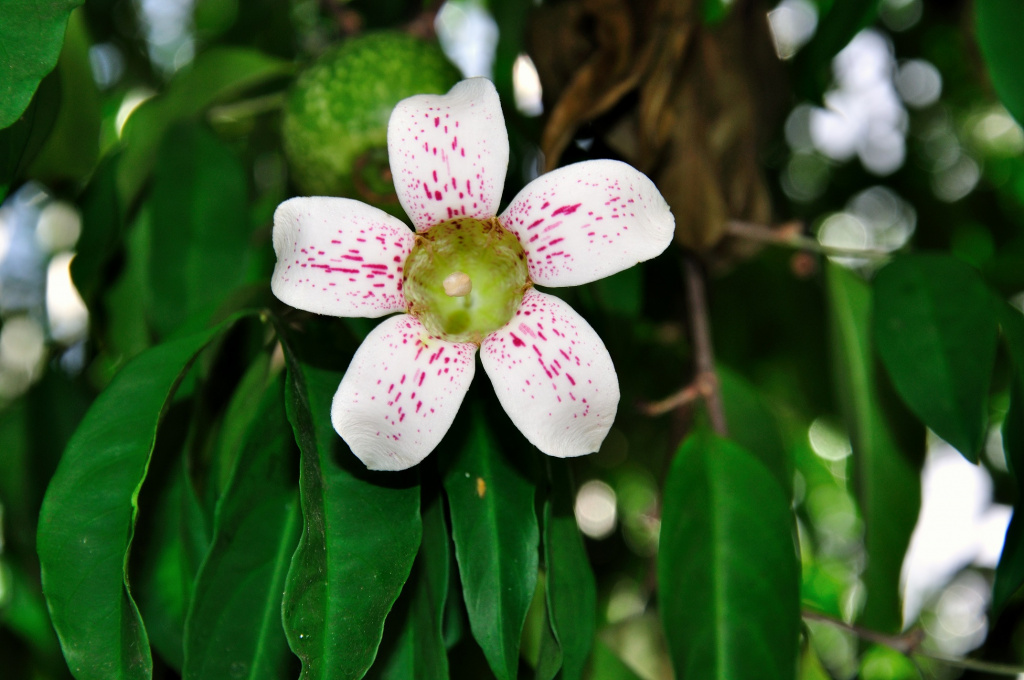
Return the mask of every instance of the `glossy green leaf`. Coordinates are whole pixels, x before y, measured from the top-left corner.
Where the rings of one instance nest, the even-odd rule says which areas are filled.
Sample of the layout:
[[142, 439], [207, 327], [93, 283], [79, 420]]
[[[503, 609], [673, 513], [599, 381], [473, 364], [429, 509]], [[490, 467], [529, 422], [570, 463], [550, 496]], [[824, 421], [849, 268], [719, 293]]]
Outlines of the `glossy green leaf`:
[[1024, 314], [1007, 304], [1000, 302], [999, 307], [1003, 340], [1013, 363], [1014, 371], [1011, 383], [1011, 397], [1009, 409], [1003, 424], [1003, 441], [1008, 467], [1015, 477], [1018, 491], [1018, 504], [1024, 504]]
[[1004, 340], [1014, 364], [1014, 373], [1010, 388], [1010, 404], [1004, 420], [1002, 432], [1005, 457], [1009, 468], [1015, 479], [1017, 496], [1011, 521], [1005, 535], [1003, 551], [996, 569], [992, 595], [992, 609], [998, 615], [1014, 593], [1024, 586], [1024, 314], [1006, 304], [1001, 304], [1001, 322]]
[[0, 629], [5, 628], [15, 633], [23, 640], [35, 659], [51, 671], [60, 671], [60, 649], [43, 600], [33, 577], [17, 565], [0, 558]]
[[787, 494], [791, 493], [794, 465], [783, 443], [776, 419], [756, 389], [740, 375], [728, 368], [719, 365], [717, 371], [724, 409], [731, 439], [759, 458], [770, 470]]
[[551, 471], [552, 485], [544, 506], [544, 521], [543, 544], [546, 572], [546, 603], [550, 627], [561, 653], [562, 679], [569, 680], [581, 678], [592, 645], [597, 624], [596, 582], [574, 514], [574, 489], [569, 477], [568, 463], [562, 460], [552, 459], [547, 462]]
[[856, 491], [865, 525], [865, 543], [868, 559], [862, 578], [866, 588], [866, 598], [860, 621], [865, 625], [880, 630], [896, 632], [902, 630], [902, 610], [899, 587], [902, 563], [917, 519], [921, 501], [920, 473], [925, 447], [925, 433], [898, 403], [875, 362], [870, 327], [872, 291], [866, 282], [850, 271], [830, 262], [827, 269], [833, 369], [844, 421], [851, 438]]
[[[1024, 585], [1024, 515], [1021, 511], [1021, 504], [1015, 506], [1011, 520], [1005, 534], [1003, 550], [996, 571], [992, 592], [992, 609], [998, 616], [1012, 596]], [[1016, 415], [1024, 418], [1024, 409], [1019, 409]]]
[[61, 98], [53, 128], [39, 154], [29, 167], [29, 176], [52, 186], [65, 182], [80, 182], [93, 171], [99, 156], [101, 113], [100, 94], [91, 68], [89, 52], [92, 42], [87, 30], [84, 10], [79, 10], [71, 14], [63, 46], [55, 73], [61, 82]]
[[293, 676], [298, 664], [289, 649], [281, 621], [281, 598], [289, 563], [299, 537], [301, 523], [294, 467], [294, 443], [286, 417], [281, 382], [275, 382], [265, 391], [257, 419], [240, 450], [225, 492], [217, 503], [212, 544], [198, 574], [185, 625], [185, 651], [184, 678], [218, 680], [222, 678], [273, 679]]
[[218, 435], [217, 450], [213, 464], [215, 470], [211, 473], [211, 477], [217, 488], [216, 497], [222, 496], [233, 474], [237, 458], [255, 420], [258, 416], [271, 373], [271, 357], [265, 353], [261, 353], [251, 363], [239, 382], [226, 409]]
[[106, 323], [103, 349], [111, 355], [111, 361], [122, 362], [135, 356], [149, 347], [154, 342], [147, 318], [147, 313], [152, 295], [149, 285], [148, 269], [151, 250], [151, 211], [144, 209], [138, 213], [137, 218], [123, 236], [124, 256], [125, 263], [118, 278], [105, 286], [102, 308]]
[[389, 648], [385, 649], [388, 636], [387, 630], [376, 662], [367, 677], [376, 680], [448, 680], [449, 668], [443, 627], [450, 576], [450, 546], [442, 496], [437, 492], [430, 499], [425, 492], [423, 515], [423, 539], [412, 572], [399, 600], [388, 619], [387, 626], [401, 626]]
[[302, 364], [286, 344], [288, 372], [287, 410], [301, 452], [300, 487], [304, 530], [289, 569], [285, 586], [283, 613], [285, 629], [291, 649], [303, 661], [302, 679], [361, 678], [374, 660], [382, 636], [384, 622], [409, 574], [421, 541], [420, 492], [411, 474], [367, 472], [330, 425], [330, 405], [342, 374]]
[[524, 623], [537, 584], [539, 531], [534, 506], [535, 487], [531, 479], [509, 461], [489, 430], [482, 412], [473, 412], [471, 426], [466, 440], [452, 459], [444, 480], [444, 484], [449, 503], [456, 554], [471, 629], [498, 680], [515, 680], [519, 661], [519, 645]]
[[[143, 495], [139, 521], [133, 542], [131, 575], [132, 593], [144, 622], [152, 647], [168, 665], [180, 672], [184, 662], [183, 649], [183, 632], [186, 612], [197, 567], [189, 563], [184, 547], [185, 521], [184, 508], [188, 498], [185, 488], [185, 470], [180, 458], [176, 457], [166, 472], [151, 469], [148, 476], [151, 481]], [[163, 428], [169, 424], [165, 417]]]
[[76, 7], [82, 4], [83, 0], [54, 0], [47, 2], [27, 2], [19, 0], [1, 0], [0, 5], [0, 50], [3, 54], [3, 66], [0, 70], [0, 130], [14, 123], [25, 110], [41, 80], [55, 68], [60, 53], [69, 16]]
[[[551, 614], [546, 602], [543, 607], [543, 623], [540, 634], [534, 680], [554, 680], [562, 668], [563, 656], [559, 642], [552, 627]], [[529, 629], [529, 615], [526, 628]], [[547, 592], [547, 586], [545, 582], [545, 596]]]
[[799, 625], [799, 565], [794, 546], [794, 521], [786, 494], [764, 464], [740, 446], [701, 429], [688, 436], [676, 454], [665, 482], [658, 570], [659, 607], [677, 677], [716, 680], [790, 680], [796, 671]]
[[54, 73], [42, 80], [28, 107], [12, 125], [0, 130], [0, 203], [4, 200], [12, 185], [27, 174], [27, 169], [42, 149], [56, 121], [62, 89], [59, 76]]
[[1024, 69], [1024, 46], [1021, 42], [1019, 33], [1021, 6], [1016, 0], [984, 0], [974, 3], [976, 33], [978, 42], [993, 85], [1001, 101], [1018, 122], [1024, 124], [1024, 86], [1019, 75]]
[[618, 657], [608, 645], [599, 639], [594, 646], [591, 678], [595, 680], [640, 680], [640, 676], [634, 670]]
[[109, 678], [147, 678], [153, 669], [148, 638], [137, 608], [128, 590], [126, 563], [138, 511], [137, 498], [148, 469], [161, 414], [185, 371], [200, 351], [232, 322], [227, 322], [218, 327], [171, 341], [144, 353], [123, 369], [94, 403], [71, 440], [48, 489], [41, 510], [38, 539], [44, 593], [69, 667], [79, 680]]
[[118, 186], [124, 208], [131, 208], [148, 178], [165, 132], [174, 122], [193, 119], [212, 105], [235, 97], [252, 87], [287, 75], [294, 69], [290, 63], [250, 49], [229, 47], [216, 47], [201, 53], [191, 65], [177, 74], [162, 94], [143, 104], [128, 119], [122, 134], [124, 161], [119, 165]]
[[117, 165], [120, 156], [114, 155], [106, 158], [96, 170], [82, 198], [82, 231], [76, 247], [76, 255], [71, 264], [71, 276], [76, 288], [90, 307], [103, 282], [104, 269], [121, 244], [122, 218], [116, 186]]
[[206, 320], [242, 280], [247, 263], [250, 232], [246, 211], [247, 195], [245, 171], [240, 160], [210, 132], [197, 125], [180, 125], [169, 130], [160, 149], [155, 170], [151, 199], [152, 233], [149, 274], [152, 295], [150, 316], [157, 331], [165, 337], [187, 321], [194, 323]]
[[971, 461], [976, 462], [986, 433], [988, 393], [997, 342], [997, 331], [991, 295], [976, 271], [955, 258], [942, 255], [909, 255], [897, 258], [879, 272], [874, 285], [874, 338], [878, 353], [900, 397], [924, 423]]

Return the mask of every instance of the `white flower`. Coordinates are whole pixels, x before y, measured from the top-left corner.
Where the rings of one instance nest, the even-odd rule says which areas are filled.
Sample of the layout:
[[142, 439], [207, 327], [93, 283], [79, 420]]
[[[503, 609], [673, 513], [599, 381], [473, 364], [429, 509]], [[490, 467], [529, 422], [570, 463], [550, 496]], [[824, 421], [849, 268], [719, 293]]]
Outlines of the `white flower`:
[[[474, 375], [477, 348], [502, 406], [527, 439], [548, 455], [566, 458], [596, 451], [612, 425], [619, 399], [617, 376], [607, 349], [589, 324], [560, 299], [534, 290], [531, 283], [554, 287], [583, 284], [605, 277], [661, 254], [671, 241], [675, 223], [666, 201], [647, 177], [624, 163], [606, 160], [583, 162], [548, 173], [527, 185], [500, 216], [496, 216], [508, 162], [508, 140], [497, 92], [489, 81], [477, 78], [460, 82], [446, 95], [419, 95], [399, 102], [389, 121], [388, 150], [398, 198], [416, 227], [415, 235], [399, 220], [371, 206], [345, 198], [295, 198], [282, 203], [275, 212], [273, 241], [278, 260], [271, 284], [276, 296], [291, 306], [326, 315], [376, 317], [403, 311], [378, 325], [358, 349], [332, 402], [332, 423], [354, 452], [370, 469], [402, 470], [416, 464], [435, 448], [452, 423]], [[503, 247], [465, 248], [465, 234], [502, 240]], [[422, 268], [410, 275], [414, 259]], [[499, 290], [489, 302], [488, 290]]]

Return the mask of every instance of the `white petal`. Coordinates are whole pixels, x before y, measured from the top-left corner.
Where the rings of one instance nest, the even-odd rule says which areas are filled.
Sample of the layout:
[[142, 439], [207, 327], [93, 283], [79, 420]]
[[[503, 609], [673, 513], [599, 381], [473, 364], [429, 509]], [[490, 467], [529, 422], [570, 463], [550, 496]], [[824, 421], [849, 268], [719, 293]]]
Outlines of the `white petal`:
[[627, 164], [611, 160], [598, 160], [578, 163], [545, 174], [524, 187], [499, 218], [503, 226], [517, 235], [527, 253], [531, 278], [536, 283], [549, 286], [571, 286], [595, 281], [657, 256], [667, 248], [674, 234], [674, 219], [667, 203], [650, 179]]
[[278, 259], [271, 283], [274, 294], [284, 302], [294, 307], [320, 314], [351, 317], [377, 317], [406, 309], [402, 287], [404, 262], [412, 247], [415, 235], [400, 220], [376, 208], [346, 198], [311, 197], [290, 199], [279, 205], [274, 216], [273, 245]]
[[493, 83], [481, 77], [458, 82], [446, 95], [419, 95], [403, 100], [393, 109], [388, 128], [389, 160], [399, 200], [419, 232], [459, 215], [486, 218], [496, 215], [508, 165], [509, 143], [499, 99]]
[[556, 297], [530, 290], [524, 296], [521, 306], [509, 324], [488, 336], [481, 345], [481, 360], [500, 402], [514, 423], [533, 444], [546, 454], [558, 457], [577, 456], [597, 451], [613, 423], [619, 399], [619, 389], [616, 373], [607, 349], [592, 327], [569, 306]]
[[435, 448], [450, 427], [474, 375], [476, 346], [472, 344], [457, 344], [430, 337], [417, 319], [409, 315], [400, 315], [385, 320], [370, 333], [356, 352], [334, 398], [332, 406], [332, 424], [354, 453], [368, 468], [376, 470], [402, 470], [417, 464]]

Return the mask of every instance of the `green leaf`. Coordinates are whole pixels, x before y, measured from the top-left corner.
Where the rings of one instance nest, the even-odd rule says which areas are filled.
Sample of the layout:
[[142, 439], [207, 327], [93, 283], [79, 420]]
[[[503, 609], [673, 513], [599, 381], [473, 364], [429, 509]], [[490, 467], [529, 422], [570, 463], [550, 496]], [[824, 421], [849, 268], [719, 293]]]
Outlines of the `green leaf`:
[[0, 628], [6, 628], [16, 633], [26, 644], [35, 658], [53, 668], [48, 670], [59, 672], [60, 654], [59, 645], [51, 624], [44, 601], [32, 576], [25, 572], [15, 564], [0, 560], [0, 591], [4, 592], [0, 600]]
[[6, 128], [0, 130], [0, 201], [3, 201], [14, 183], [25, 175], [29, 166], [43, 147], [55, 123], [61, 97], [61, 83], [57, 74], [51, 74], [41, 82], [29, 106], [13, 124]]
[[1014, 369], [1010, 392], [1011, 396], [1009, 409], [1003, 424], [1003, 441], [1006, 460], [1009, 468], [1015, 477], [1018, 493], [1018, 505], [1024, 505], [1024, 314], [1007, 304], [1000, 301], [999, 306], [1001, 327], [1004, 342], [1012, 361]]
[[[562, 651], [552, 626], [551, 611], [545, 602], [543, 608], [543, 623], [540, 632], [534, 680], [554, 680], [562, 667], [563, 661]], [[547, 593], [547, 586], [545, 582], [545, 596]], [[530, 625], [528, 615], [527, 630]]]
[[532, 481], [511, 463], [492, 437], [482, 412], [475, 411], [466, 440], [453, 457], [443, 480], [449, 503], [456, 554], [471, 631], [482, 649], [492, 670], [499, 680], [515, 680], [519, 660], [519, 645], [526, 616], [537, 583], [539, 533], [534, 505], [535, 487]]
[[755, 388], [740, 375], [725, 367], [717, 366], [717, 372], [730, 438], [760, 459], [767, 466], [786, 493], [791, 494], [794, 467], [793, 462], [783, 443], [776, 418]]
[[184, 124], [171, 129], [166, 136], [158, 157], [151, 197], [152, 235], [149, 269], [152, 322], [158, 333], [165, 337], [187, 321], [205, 321], [242, 280], [246, 268], [250, 230], [246, 214], [247, 194], [245, 171], [240, 160], [212, 134], [199, 125]]
[[71, 263], [71, 276], [76, 288], [90, 307], [100, 290], [105, 268], [121, 243], [122, 219], [116, 185], [117, 164], [120, 157], [114, 154], [101, 162], [85, 191], [82, 201], [82, 232], [76, 247], [76, 255]]
[[287, 404], [288, 416], [301, 452], [300, 487], [304, 527], [285, 582], [283, 618], [290, 647], [303, 662], [302, 678], [361, 678], [374, 660], [382, 635], [384, 622], [409, 574], [421, 541], [420, 492], [411, 475], [367, 472], [332, 428], [330, 417], [331, 402], [342, 374], [303, 364], [285, 343], [288, 372]]
[[[1014, 509], [1013, 515], [1005, 535], [1003, 551], [996, 569], [992, 592], [992, 610], [998, 616], [1012, 596], [1024, 585], [1024, 516], [1021, 512], [1021, 507], [1019, 503]], [[1024, 416], [1024, 412], [1017, 415]]]
[[100, 147], [101, 105], [99, 92], [90, 63], [89, 50], [92, 44], [86, 25], [84, 10], [78, 10], [71, 15], [56, 71], [61, 83], [61, 97], [54, 126], [43, 147], [28, 169], [32, 178], [53, 186], [63, 181], [78, 182], [87, 177], [93, 170], [99, 157]]
[[796, 670], [799, 626], [799, 565], [794, 547], [794, 521], [787, 496], [764, 463], [738, 445], [701, 429], [688, 436], [673, 459], [665, 485], [658, 567], [659, 607], [677, 677], [713, 680], [791, 680]]
[[597, 605], [596, 582], [574, 514], [574, 490], [569, 475], [568, 462], [560, 460], [548, 460], [553, 485], [544, 506], [544, 526], [543, 543], [546, 572], [546, 601], [550, 627], [561, 653], [562, 680], [574, 680], [581, 678], [593, 641], [596, 629]]
[[997, 328], [990, 293], [976, 271], [955, 258], [942, 255], [910, 255], [897, 258], [879, 272], [875, 282], [874, 317], [874, 338], [878, 352], [901, 398], [922, 421], [972, 462], [977, 462], [986, 431], [988, 395], [997, 342]]
[[629, 666], [617, 656], [607, 644], [598, 639], [594, 647], [592, 667], [592, 680], [641, 680], [639, 675]]
[[161, 95], [140, 105], [132, 114], [126, 123], [122, 134], [123, 162], [119, 164], [118, 186], [124, 208], [131, 208], [147, 180], [165, 132], [175, 122], [193, 119], [212, 105], [234, 98], [251, 87], [288, 75], [294, 69], [290, 63], [250, 49], [229, 47], [216, 47], [201, 53], [191, 65], [177, 74]]
[[[167, 664], [180, 673], [183, 663], [183, 631], [187, 606], [192, 590], [196, 569], [187, 558], [184, 546], [186, 527], [185, 505], [189, 496], [186, 489], [185, 470], [180, 457], [176, 457], [165, 473], [151, 468], [148, 474], [151, 483], [160, 482], [155, 490], [147, 485], [141, 501], [140, 516], [132, 548], [132, 593], [142, 617], [152, 646]], [[172, 424], [166, 416], [161, 426], [168, 430]], [[158, 451], [153, 456], [157, 461], [161, 458]], [[163, 438], [156, 444], [159, 450]]]
[[428, 491], [424, 487], [423, 538], [412, 572], [399, 600], [388, 619], [388, 626], [396, 625], [401, 627], [389, 650], [383, 643], [377, 661], [367, 677], [382, 680], [446, 680], [450, 677], [444, 637], [443, 624], [450, 577], [450, 549], [447, 524], [445, 520], [443, 499], [438, 490], [428, 499]]
[[12, 125], [24, 112], [41, 80], [55, 68], [61, 48], [69, 16], [76, 7], [82, 4], [83, 0], [53, 0], [46, 2], [28, 2], [21, 0], [0, 0], [0, 13], [4, 17], [0, 24], [0, 50], [4, 55], [4, 64], [0, 71], [0, 130]]
[[264, 393], [258, 416], [239, 454], [224, 495], [218, 501], [215, 514], [213, 542], [197, 576], [185, 626], [185, 657], [183, 678], [225, 678], [272, 679], [293, 676], [295, 659], [289, 650], [281, 620], [281, 597], [290, 559], [299, 537], [300, 515], [293, 471], [294, 445], [287, 422], [281, 382], [275, 382]]
[[880, 630], [895, 632], [902, 630], [902, 611], [899, 587], [902, 563], [918, 516], [921, 500], [920, 472], [925, 450], [925, 433], [898, 403], [875, 363], [870, 330], [872, 292], [868, 284], [848, 270], [830, 263], [827, 271], [833, 369], [844, 421], [851, 438], [856, 491], [865, 524], [865, 543], [868, 559], [862, 578], [866, 588], [866, 600], [860, 619], [864, 625]]
[[94, 678], [149, 678], [152, 668], [148, 637], [127, 583], [126, 564], [138, 510], [137, 497], [146, 476], [161, 414], [183, 375], [198, 353], [233, 322], [233, 318], [218, 327], [171, 341], [142, 354], [115, 377], [108, 389], [97, 398], [73, 437], [47, 490], [40, 516], [38, 543], [44, 593], [69, 667], [79, 680]]
[[1010, 387], [1010, 404], [1004, 420], [1002, 433], [1005, 457], [1009, 468], [1015, 478], [1017, 496], [1011, 521], [1006, 532], [1003, 551], [996, 569], [992, 598], [992, 609], [998, 615], [1014, 593], [1024, 586], [1024, 316], [1017, 310], [1002, 302], [1000, 306], [1003, 337], [1014, 364], [1014, 373]]
[[993, 85], [1002, 103], [1018, 122], [1024, 124], [1024, 84], [1020, 79], [1020, 74], [1024, 69], [1024, 45], [1020, 40], [1020, 4], [1015, 0], [984, 0], [974, 3], [977, 39]]

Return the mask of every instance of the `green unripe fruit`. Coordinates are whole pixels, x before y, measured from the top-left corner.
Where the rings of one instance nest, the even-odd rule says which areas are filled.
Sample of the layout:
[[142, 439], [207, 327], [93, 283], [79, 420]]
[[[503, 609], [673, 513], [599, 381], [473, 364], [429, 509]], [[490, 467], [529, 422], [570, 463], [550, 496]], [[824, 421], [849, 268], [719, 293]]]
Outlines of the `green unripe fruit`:
[[495, 218], [483, 220], [463, 216], [434, 226], [424, 233], [417, 234], [414, 246], [404, 265], [404, 290], [409, 312], [418, 318], [430, 334], [452, 342], [481, 342], [486, 335], [502, 327], [513, 317], [521, 302], [523, 294], [530, 285], [525, 254], [516, 236], [504, 229]]
[[392, 110], [400, 100], [418, 94], [445, 94], [460, 78], [459, 72], [445, 57], [439, 46], [400, 32], [385, 31], [365, 34], [347, 40], [325, 54], [298, 77], [287, 99], [283, 119], [283, 142], [295, 182], [302, 193], [308, 195], [352, 197], [399, 215], [403, 215], [395, 194], [387, 159], [387, 126]]

